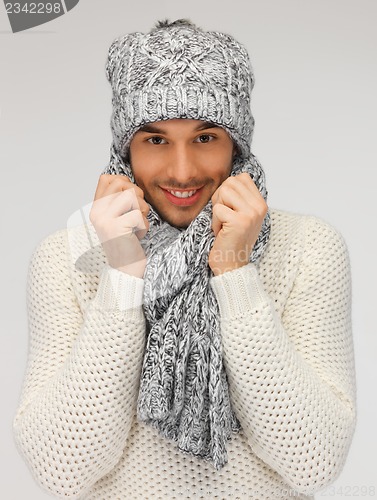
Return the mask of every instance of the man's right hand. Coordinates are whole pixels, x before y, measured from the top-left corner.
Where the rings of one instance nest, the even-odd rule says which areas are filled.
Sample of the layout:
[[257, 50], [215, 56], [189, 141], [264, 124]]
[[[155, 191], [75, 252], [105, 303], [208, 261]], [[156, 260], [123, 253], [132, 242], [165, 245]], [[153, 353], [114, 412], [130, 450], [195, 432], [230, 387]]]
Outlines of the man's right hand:
[[149, 228], [149, 223], [146, 217], [149, 211], [149, 207], [145, 200], [143, 191], [124, 175], [102, 174], [99, 179], [89, 218], [96, 231], [106, 255], [110, 266], [128, 274], [141, 278], [144, 274], [147, 259], [139, 240], [144, 237]]

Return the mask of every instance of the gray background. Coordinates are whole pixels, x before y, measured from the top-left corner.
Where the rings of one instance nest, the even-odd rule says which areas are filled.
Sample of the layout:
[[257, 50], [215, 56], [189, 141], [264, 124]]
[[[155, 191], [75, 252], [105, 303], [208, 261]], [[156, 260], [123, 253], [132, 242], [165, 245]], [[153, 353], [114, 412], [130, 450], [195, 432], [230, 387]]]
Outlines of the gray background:
[[376, 291], [376, 174], [377, 4], [374, 0], [250, 0], [246, 1], [188, 0], [180, 5], [174, 0], [145, 1], [139, 2], [82, 0], [69, 13], [49, 23], [19, 34], [12, 34], [4, 8], [0, 3], [0, 129], [2, 274], [1, 279], [1, 333], [2, 337], [1, 376], [1, 497], [8, 500], [51, 498], [37, 487], [14, 446], [11, 430], [11, 423], [18, 401], [27, 358], [28, 339], [25, 294], [27, 269], [33, 249], [47, 234], [64, 227], [71, 213], [92, 200], [100, 172], [107, 162], [111, 138], [109, 123], [111, 111], [110, 90], [104, 72], [107, 49], [116, 36], [133, 31], [148, 31], [158, 19], [188, 17], [201, 27], [232, 33], [249, 50], [256, 77], [252, 106], [256, 122], [253, 150], [265, 168], [270, 205], [276, 208], [319, 216], [340, 230], [348, 243], [353, 271], [353, 319], [358, 385], [358, 427], [345, 469], [336, 484], [343, 492], [330, 489], [316, 498], [346, 498], [347, 487], [375, 486], [376, 454], [376, 334], [374, 327]]

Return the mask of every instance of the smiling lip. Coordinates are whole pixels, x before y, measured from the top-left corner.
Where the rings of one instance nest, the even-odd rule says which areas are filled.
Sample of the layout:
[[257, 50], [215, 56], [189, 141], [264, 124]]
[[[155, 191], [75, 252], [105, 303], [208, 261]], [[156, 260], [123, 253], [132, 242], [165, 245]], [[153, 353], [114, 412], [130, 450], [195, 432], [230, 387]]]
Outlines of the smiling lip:
[[[200, 197], [202, 188], [194, 189], [187, 189], [183, 190], [177, 189], [171, 189], [161, 188], [168, 200], [175, 205], [180, 206], [190, 206], [196, 203]], [[181, 197], [175, 196], [171, 191], [181, 193], [189, 193], [195, 191], [191, 196], [185, 197]]]

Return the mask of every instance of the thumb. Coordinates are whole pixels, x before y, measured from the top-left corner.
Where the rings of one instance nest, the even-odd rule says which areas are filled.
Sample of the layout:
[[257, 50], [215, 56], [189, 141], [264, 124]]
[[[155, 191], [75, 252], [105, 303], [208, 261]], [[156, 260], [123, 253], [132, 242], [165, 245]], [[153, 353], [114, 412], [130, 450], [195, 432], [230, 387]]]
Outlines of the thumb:
[[215, 192], [213, 194], [211, 198], [212, 206], [212, 224], [211, 226], [213, 231], [216, 237], [222, 226], [222, 222], [219, 218], [218, 212], [219, 196], [219, 188], [217, 188]]
[[217, 203], [213, 206], [212, 229], [216, 237], [220, 231], [226, 223], [230, 223], [232, 219], [233, 210], [226, 206], [221, 203]]
[[212, 225], [211, 226], [216, 237], [218, 233], [221, 230], [222, 224], [217, 215], [215, 210], [213, 209]]

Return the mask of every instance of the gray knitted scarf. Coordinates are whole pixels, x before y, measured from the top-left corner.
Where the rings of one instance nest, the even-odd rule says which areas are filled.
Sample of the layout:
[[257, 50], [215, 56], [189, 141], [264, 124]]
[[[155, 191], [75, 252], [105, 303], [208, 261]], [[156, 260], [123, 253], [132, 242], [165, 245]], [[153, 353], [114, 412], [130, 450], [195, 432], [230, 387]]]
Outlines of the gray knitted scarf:
[[[217, 470], [227, 463], [226, 442], [233, 432], [240, 431], [240, 425], [231, 406], [227, 378], [223, 362], [220, 329], [219, 307], [209, 282], [213, 275], [208, 264], [208, 255], [214, 241], [214, 235], [211, 229], [212, 206], [209, 202], [185, 230], [178, 229], [163, 221], [151, 206], [148, 216], [151, 228], [141, 242], [147, 256], [147, 263], [144, 279], [144, 311], [147, 324], [147, 338], [138, 399], [138, 418], [154, 427], [165, 437], [173, 440], [181, 451], [212, 461]], [[252, 153], [247, 160], [234, 159], [231, 175], [249, 172], [263, 197], [267, 199], [264, 171]], [[250, 262], [255, 262], [262, 254], [268, 241], [270, 232], [270, 216], [267, 212], [258, 238], [250, 257]], [[109, 165], [102, 173], [127, 175], [134, 182], [131, 169], [112, 148], [112, 156]]]

